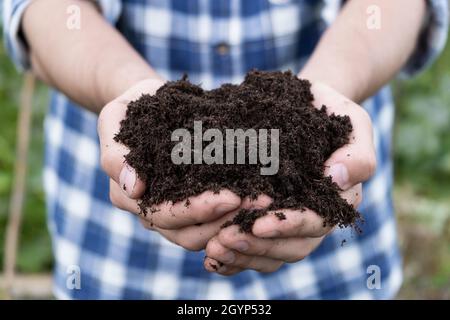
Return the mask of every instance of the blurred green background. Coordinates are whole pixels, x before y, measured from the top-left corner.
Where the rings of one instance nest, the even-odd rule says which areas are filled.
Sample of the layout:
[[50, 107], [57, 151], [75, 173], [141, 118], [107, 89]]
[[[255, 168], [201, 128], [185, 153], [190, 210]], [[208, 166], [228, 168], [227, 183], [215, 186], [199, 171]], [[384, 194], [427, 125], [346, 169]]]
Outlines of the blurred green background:
[[[395, 191], [395, 201], [399, 223], [401, 244], [403, 249], [405, 278], [404, 285], [400, 294], [400, 298], [427, 298], [450, 299], [450, 89], [450, 45], [432, 68], [414, 79], [395, 83], [394, 90], [396, 102], [395, 159], [396, 180]], [[27, 194], [24, 209], [24, 215], [18, 259], [18, 268], [20, 273], [47, 273], [51, 270], [52, 260], [50, 240], [46, 229], [45, 200], [42, 184], [43, 142], [42, 132], [43, 118], [47, 104], [47, 88], [38, 84], [34, 99], [31, 146], [28, 162]], [[19, 97], [22, 80], [6, 56], [4, 48], [0, 46], [0, 256], [0, 268], [2, 268], [4, 253], [4, 238], [15, 157], [16, 128], [18, 111]]]

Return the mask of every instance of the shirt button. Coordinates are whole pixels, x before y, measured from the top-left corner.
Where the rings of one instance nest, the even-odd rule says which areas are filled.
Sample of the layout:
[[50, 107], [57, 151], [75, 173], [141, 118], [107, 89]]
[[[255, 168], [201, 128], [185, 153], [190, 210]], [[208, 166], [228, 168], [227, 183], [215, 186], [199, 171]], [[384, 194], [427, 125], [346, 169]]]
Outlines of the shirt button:
[[215, 50], [218, 54], [222, 55], [225, 55], [229, 53], [230, 49], [230, 48], [229, 44], [228, 44], [224, 42], [218, 44], [215, 46]]

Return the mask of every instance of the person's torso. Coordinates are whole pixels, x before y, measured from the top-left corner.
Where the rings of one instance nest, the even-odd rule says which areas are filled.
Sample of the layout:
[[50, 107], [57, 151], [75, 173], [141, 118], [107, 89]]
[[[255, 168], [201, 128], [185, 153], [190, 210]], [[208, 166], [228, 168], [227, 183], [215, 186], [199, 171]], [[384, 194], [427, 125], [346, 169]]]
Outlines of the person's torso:
[[[49, 114], [46, 119], [46, 146], [45, 177], [50, 229], [52, 233], [56, 260], [55, 273], [55, 289], [58, 297], [85, 298], [226, 298], [322, 298], [391, 297], [400, 283], [400, 270], [391, 197], [392, 173], [390, 157], [390, 135], [393, 119], [393, 108], [389, 90], [385, 88], [364, 104], [374, 122], [374, 133], [378, 159], [378, 169], [374, 177], [364, 185], [364, 199], [361, 209], [366, 221], [361, 235], [354, 234], [350, 229], [338, 230], [328, 237], [312, 255], [298, 263], [286, 265], [275, 273], [265, 274], [249, 271], [227, 278], [207, 273], [203, 267], [203, 252], [189, 252], [170, 243], [157, 234], [143, 229], [135, 216], [113, 207], [109, 200], [109, 179], [100, 168], [96, 116], [71, 102], [60, 93], [54, 93]], [[191, 81], [209, 89], [226, 82], [239, 83], [248, 70], [255, 68], [262, 70], [292, 70], [296, 74], [310, 55], [325, 29], [338, 13], [340, 1], [286, 0], [123, 0], [122, 14], [117, 24], [119, 30], [156, 71], [167, 79], [175, 80], [187, 73]], [[81, 289], [68, 289], [66, 285], [67, 266], [78, 265], [81, 271]], [[371, 290], [367, 285], [367, 269], [377, 265], [381, 271], [382, 289]]]

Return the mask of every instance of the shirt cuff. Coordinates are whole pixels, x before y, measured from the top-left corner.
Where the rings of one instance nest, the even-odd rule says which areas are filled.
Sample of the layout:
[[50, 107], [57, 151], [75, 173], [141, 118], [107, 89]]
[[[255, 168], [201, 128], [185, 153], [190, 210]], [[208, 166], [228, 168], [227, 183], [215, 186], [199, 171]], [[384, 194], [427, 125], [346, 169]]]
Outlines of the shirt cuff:
[[11, 0], [4, 0], [3, 7], [3, 27], [5, 47], [7, 51], [17, 68], [22, 71], [29, 68], [30, 64], [28, 54], [28, 49], [21, 36], [20, 35], [20, 29], [21, 19], [26, 8], [30, 4], [31, 0], [21, 0], [17, 1]]
[[416, 45], [416, 47], [409, 59], [401, 71], [400, 76], [404, 78], [411, 77], [426, 69], [437, 58], [444, 48], [446, 43], [449, 23], [449, 10], [447, 0], [426, 0], [427, 4], [427, 15]]
[[[5, 47], [16, 67], [20, 71], [28, 70], [31, 66], [28, 46], [21, 34], [21, 21], [25, 10], [32, 0], [4, 0], [2, 10], [3, 8], [3, 27]], [[118, 20], [122, 11], [122, 4], [121, 0], [95, 0], [102, 14], [108, 22], [114, 25]]]

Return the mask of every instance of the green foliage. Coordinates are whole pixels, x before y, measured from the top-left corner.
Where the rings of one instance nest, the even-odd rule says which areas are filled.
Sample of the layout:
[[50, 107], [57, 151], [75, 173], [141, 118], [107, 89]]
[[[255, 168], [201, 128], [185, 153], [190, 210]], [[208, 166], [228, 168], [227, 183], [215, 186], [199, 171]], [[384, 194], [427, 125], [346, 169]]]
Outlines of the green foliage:
[[405, 265], [405, 280], [400, 296], [404, 298], [447, 298], [450, 291], [450, 253], [449, 249], [450, 237], [450, 204], [447, 193], [450, 189], [450, 47], [448, 43], [445, 51], [431, 68], [422, 74], [408, 81], [397, 81], [394, 86], [394, 94], [396, 102], [396, 121], [394, 151], [394, 157], [396, 177], [395, 196], [396, 210], [400, 220], [400, 236], [402, 240]]
[[395, 146], [394, 150], [397, 178], [399, 182], [406, 180], [416, 186], [420, 192], [430, 195], [442, 195], [450, 185], [450, 45], [434, 65], [427, 71], [412, 80], [397, 82], [394, 87], [394, 92], [396, 99], [396, 119]]
[[[42, 86], [38, 86], [34, 96], [33, 107], [33, 116], [31, 137], [28, 161], [27, 187], [24, 206], [24, 213], [18, 258], [18, 269], [22, 272], [37, 272], [51, 268], [52, 258], [50, 240], [46, 227], [45, 205], [42, 181], [43, 147], [42, 125], [47, 103], [47, 90]], [[0, 45], [0, 108], [1, 112], [0, 123], [0, 255], [0, 270], [3, 265], [5, 232], [10, 194], [12, 188], [14, 167], [16, 155], [17, 120], [22, 79], [6, 56], [4, 48]]]

